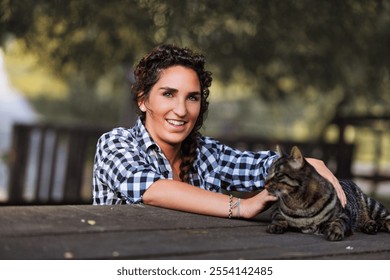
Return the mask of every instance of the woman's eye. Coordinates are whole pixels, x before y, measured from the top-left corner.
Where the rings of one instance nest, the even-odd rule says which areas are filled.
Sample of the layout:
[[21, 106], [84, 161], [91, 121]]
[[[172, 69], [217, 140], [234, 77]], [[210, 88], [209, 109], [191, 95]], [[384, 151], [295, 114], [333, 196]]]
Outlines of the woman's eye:
[[199, 96], [197, 95], [190, 95], [188, 98], [189, 100], [194, 101], [199, 101]]
[[174, 95], [170, 92], [165, 92], [164, 91], [163, 96], [167, 97], [171, 97]]

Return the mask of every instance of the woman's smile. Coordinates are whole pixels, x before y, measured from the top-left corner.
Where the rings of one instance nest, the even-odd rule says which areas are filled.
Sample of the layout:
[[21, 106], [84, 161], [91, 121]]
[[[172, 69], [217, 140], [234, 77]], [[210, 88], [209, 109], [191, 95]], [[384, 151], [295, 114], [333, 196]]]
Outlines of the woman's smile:
[[185, 126], [183, 125], [187, 122], [175, 120], [169, 119], [168, 118], [167, 122], [172, 125], [175, 126], [179, 127], [180, 126]]

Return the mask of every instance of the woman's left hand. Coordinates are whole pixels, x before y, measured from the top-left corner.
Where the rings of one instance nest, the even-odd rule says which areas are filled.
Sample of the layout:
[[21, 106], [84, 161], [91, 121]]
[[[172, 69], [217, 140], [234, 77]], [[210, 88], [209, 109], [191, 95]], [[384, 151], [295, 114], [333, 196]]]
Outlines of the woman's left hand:
[[347, 200], [344, 192], [338, 180], [334, 175], [327, 167], [324, 163], [323, 161], [317, 159], [311, 158], [306, 158], [307, 162], [313, 166], [321, 176], [322, 176], [329, 181], [330, 181], [336, 190], [339, 199], [343, 207], [345, 207]]

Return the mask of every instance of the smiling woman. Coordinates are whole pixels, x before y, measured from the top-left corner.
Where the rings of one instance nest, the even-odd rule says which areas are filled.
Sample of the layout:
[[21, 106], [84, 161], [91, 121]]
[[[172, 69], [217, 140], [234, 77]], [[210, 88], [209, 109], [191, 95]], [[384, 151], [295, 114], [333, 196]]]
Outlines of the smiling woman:
[[[273, 151], [243, 152], [222, 144], [211, 138], [202, 136], [199, 132], [208, 109], [209, 88], [212, 80], [211, 73], [205, 70], [205, 60], [203, 56], [185, 48], [181, 48], [171, 45], [161, 45], [141, 59], [135, 70], [136, 83], [133, 87], [134, 98], [139, 108], [139, 118], [135, 126], [129, 129], [117, 128], [103, 135], [98, 141], [94, 168], [94, 204], [118, 204], [143, 203], [173, 209], [221, 217], [252, 218], [265, 209], [276, 198], [264, 190], [264, 181], [270, 166], [279, 155]], [[253, 195], [245, 199], [236, 198], [231, 195], [222, 194], [222, 190], [252, 192]]]

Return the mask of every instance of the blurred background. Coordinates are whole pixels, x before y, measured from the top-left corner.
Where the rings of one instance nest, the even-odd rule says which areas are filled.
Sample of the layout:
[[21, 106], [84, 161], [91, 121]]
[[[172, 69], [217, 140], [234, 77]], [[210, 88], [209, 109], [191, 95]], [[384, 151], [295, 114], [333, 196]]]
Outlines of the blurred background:
[[145, 53], [161, 43], [171, 43], [192, 48], [206, 55], [207, 68], [213, 72], [209, 114], [202, 133], [219, 139], [240, 149], [274, 149], [276, 144], [281, 144], [288, 150], [292, 144], [299, 144], [307, 155], [323, 159], [338, 176], [355, 179], [366, 193], [373, 195], [386, 204], [390, 199], [390, 1], [382, 0], [311, 1], [307, 0], [282, 1], [246, 0], [185, 1], [181, 0], [115, 0], [111, 1], [61, 0], [0, 0], [0, 198], [3, 203], [18, 204], [90, 203], [93, 158], [97, 139], [102, 133], [118, 126], [132, 127], [136, 117], [130, 94], [133, 67]]

